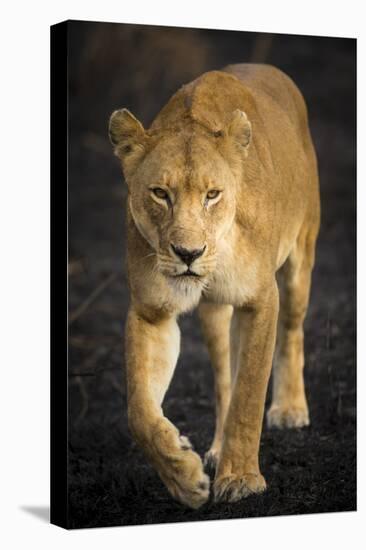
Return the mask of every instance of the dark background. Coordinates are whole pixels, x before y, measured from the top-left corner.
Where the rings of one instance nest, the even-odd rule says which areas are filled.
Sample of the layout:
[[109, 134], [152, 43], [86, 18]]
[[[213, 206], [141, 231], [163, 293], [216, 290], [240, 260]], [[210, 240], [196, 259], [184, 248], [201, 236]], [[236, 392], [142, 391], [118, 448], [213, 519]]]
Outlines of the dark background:
[[[356, 510], [356, 482], [355, 247], [355, 128], [356, 40], [141, 26], [118, 24], [69, 22], [69, 79], [69, 390], [69, 523], [71, 527], [85, 527]], [[269, 62], [287, 72], [299, 86], [308, 104], [310, 123], [319, 161], [322, 208], [322, 223], [318, 244], [311, 303], [306, 323], [306, 382], [312, 425], [304, 430], [270, 431], [264, 426], [261, 445], [261, 468], [269, 487], [264, 495], [251, 497], [233, 505], [208, 503], [198, 511], [192, 511], [173, 501], [155, 472], [132, 441], [127, 428], [123, 332], [129, 298], [124, 264], [125, 248], [125, 210], [126, 188], [106, 134], [109, 114], [116, 108], [127, 107], [147, 126], [171, 95], [182, 85], [208, 70], [221, 68], [230, 62]], [[165, 399], [164, 412], [192, 442], [201, 456], [209, 448], [214, 426], [213, 381], [206, 350], [202, 342], [199, 325], [194, 313], [181, 318], [182, 350], [174, 379]]]

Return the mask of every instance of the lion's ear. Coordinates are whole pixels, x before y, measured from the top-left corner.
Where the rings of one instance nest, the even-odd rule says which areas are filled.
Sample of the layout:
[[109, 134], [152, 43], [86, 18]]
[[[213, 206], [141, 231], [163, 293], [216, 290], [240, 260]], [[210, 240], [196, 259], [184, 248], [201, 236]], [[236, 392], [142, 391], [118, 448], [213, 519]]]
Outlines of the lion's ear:
[[233, 112], [232, 117], [228, 125], [227, 130], [227, 134], [232, 137], [241, 148], [247, 153], [251, 140], [252, 134], [252, 129], [251, 124], [246, 115], [246, 113], [238, 109]]
[[109, 134], [110, 140], [114, 148], [115, 153], [122, 161], [124, 169], [129, 166], [127, 165], [135, 164], [141, 157], [145, 151], [145, 146], [146, 136], [145, 131], [141, 123], [126, 109], [121, 109], [113, 112], [109, 121]]

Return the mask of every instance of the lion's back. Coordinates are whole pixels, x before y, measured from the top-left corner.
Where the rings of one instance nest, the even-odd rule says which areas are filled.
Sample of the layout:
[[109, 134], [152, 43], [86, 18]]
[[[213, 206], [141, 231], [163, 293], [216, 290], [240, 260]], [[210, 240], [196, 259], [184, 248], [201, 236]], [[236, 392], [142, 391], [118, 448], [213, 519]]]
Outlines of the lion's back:
[[274, 66], [261, 64], [232, 64], [222, 70], [237, 77], [246, 87], [250, 89], [253, 95], [259, 103], [262, 101], [274, 101], [279, 108], [285, 113], [298, 128], [302, 136], [306, 136], [308, 132], [308, 121], [307, 110], [304, 99], [299, 89], [290, 77], [282, 71]]

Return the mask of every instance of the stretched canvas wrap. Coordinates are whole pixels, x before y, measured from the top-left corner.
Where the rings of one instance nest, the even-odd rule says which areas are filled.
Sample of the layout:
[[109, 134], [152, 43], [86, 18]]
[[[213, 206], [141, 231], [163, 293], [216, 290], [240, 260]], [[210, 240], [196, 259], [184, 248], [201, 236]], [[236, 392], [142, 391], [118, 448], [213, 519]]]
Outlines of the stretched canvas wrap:
[[51, 369], [51, 522], [66, 528], [78, 528], [349, 511], [356, 510], [356, 280], [355, 225], [356, 39], [72, 21], [51, 27], [52, 364]]

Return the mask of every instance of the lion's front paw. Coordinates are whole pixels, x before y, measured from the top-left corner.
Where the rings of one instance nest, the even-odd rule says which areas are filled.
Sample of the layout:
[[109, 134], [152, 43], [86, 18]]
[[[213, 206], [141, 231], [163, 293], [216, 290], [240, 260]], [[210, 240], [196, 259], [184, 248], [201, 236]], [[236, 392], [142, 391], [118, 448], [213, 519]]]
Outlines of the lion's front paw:
[[266, 488], [266, 483], [264, 477], [259, 473], [257, 474], [231, 475], [230, 476], [220, 477], [214, 481], [214, 496], [215, 502], [236, 502], [253, 494], [262, 493]]
[[267, 426], [270, 428], [274, 427], [279, 428], [299, 428], [310, 425], [308, 409], [306, 405], [302, 406], [303, 407], [287, 406], [288, 407], [282, 406], [272, 405], [267, 414]]
[[190, 508], [196, 509], [202, 506], [209, 498], [210, 482], [209, 477], [204, 473], [200, 457], [193, 450], [187, 449], [181, 452], [181, 454], [176, 454], [173, 460], [167, 459], [159, 472], [162, 479], [173, 497]]
[[188, 437], [180, 435], [179, 431], [165, 418], [161, 418], [156, 424], [150, 438], [149, 444], [144, 446], [144, 450], [148, 457], [171, 494], [175, 499], [188, 506], [195, 509], [203, 505], [209, 498], [210, 481], [208, 476], [203, 472], [203, 465], [200, 456], [194, 451]]

